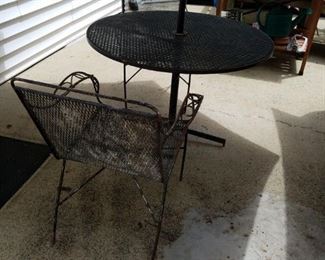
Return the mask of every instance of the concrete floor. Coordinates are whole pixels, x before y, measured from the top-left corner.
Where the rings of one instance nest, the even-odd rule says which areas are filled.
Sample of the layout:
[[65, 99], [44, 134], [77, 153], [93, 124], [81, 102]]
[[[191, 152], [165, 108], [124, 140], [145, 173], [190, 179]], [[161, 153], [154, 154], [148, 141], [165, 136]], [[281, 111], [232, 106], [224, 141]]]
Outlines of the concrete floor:
[[[223, 148], [192, 138], [189, 146], [184, 182], [178, 182], [179, 160], [175, 168], [167, 199], [167, 209], [163, 233], [159, 248], [159, 259], [325, 259], [325, 65], [325, 47], [315, 45], [308, 61], [304, 76], [295, 75], [300, 62], [284, 58], [272, 59], [265, 63], [243, 71], [216, 75], [193, 75], [192, 92], [204, 94], [204, 100], [199, 114], [193, 124], [193, 128], [227, 138], [227, 146]], [[62, 207], [58, 227], [58, 242], [54, 247], [50, 245], [54, 197], [61, 163], [50, 157], [32, 178], [5, 207], [0, 210], [0, 259], [147, 259], [151, 249], [154, 235], [152, 227], [146, 223], [149, 217], [135, 186], [127, 176], [116, 174], [108, 170]], [[101, 83], [101, 93], [121, 96], [122, 65], [102, 56], [89, 47], [84, 38], [62, 50], [20, 75], [23, 77], [57, 84], [69, 72], [81, 70], [96, 75]], [[42, 143], [42, 139], [8, 83], [0, 87], [0, 135]], [[170, 85], [170, 74], [143, 70], [129, 85], [129, 97], [153, 104], [167, 113]], [[71, 163], [68, 167], [67, 186], [73, 186], [81, 182], [90, 171], [95, 169], [90, 166]], [[153, 204], [157, 206], [160, 185], [143, 180], [144, 189], [152, 196]], [[181, 86], [179, 100], [185, 95], [186, 87]], [[136, 69], [129, 68], [130, 73]]]

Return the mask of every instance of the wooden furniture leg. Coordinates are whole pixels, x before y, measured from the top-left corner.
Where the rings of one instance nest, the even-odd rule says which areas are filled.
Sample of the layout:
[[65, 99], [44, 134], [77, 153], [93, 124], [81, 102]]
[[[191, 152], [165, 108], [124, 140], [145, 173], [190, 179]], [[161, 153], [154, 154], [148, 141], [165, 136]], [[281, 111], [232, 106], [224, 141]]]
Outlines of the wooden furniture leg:
[[220, 0], [217, 2], [216, 11], [216, 15], [219, 16], [220, 16], [221, 12], [221, 11], [225, 10], [227, 6], [228, 0]]
[[317, 26], [323, 4], [324, 4], [324, 0], [312, 0], [311, 6], [312, 10], [312, 14], [307, 18], [306, 27], [305, 26], [306, 30], [305, 29], [304, 34], [308, 39], [308, 46], [306, 52], [304, 53], [302, 63], [300, 68], [299, 75], [303, 75], [304, 69], [311, 49], [312, 43]]

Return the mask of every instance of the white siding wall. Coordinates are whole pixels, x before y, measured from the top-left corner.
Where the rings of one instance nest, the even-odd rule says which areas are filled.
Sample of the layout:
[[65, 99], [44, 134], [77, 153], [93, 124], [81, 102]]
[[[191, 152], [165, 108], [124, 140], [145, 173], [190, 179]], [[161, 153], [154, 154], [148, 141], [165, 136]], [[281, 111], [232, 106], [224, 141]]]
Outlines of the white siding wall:
[[89, 24], [98, 19], [104, 16], [115, 14], [121, 12], [121, 0], [0, 0], [0, 84], [23, 70], [84, 34]]

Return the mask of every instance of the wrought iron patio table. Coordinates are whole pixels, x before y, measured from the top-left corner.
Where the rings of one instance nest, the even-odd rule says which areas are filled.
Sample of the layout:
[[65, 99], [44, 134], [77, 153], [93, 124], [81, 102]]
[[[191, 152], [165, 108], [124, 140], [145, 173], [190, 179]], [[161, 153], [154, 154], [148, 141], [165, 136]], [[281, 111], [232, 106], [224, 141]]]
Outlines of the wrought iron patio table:
[[[169, 118], [174, 119], [176, 113], [179, 82], [180, 74], [205, 74], [229, 72], [244, 69], [266, 60], [273, 54], [273, 44], [270, 38], [262, 32], [247, 25], [231, 20], [215, 16], [188, 12], [184, 13], [185, 1], [180, 1], [180, 11], [153, 11], [124, 13], [103, 18], [93, 23], [87, 30], [87, 38], [90, 45], [98, 52], [107, 57], [124, 64], [124, 88], [126, 85], [125, 66], [130, 65], [145, 69], [172, 73], [172, 77], [169, 110]], [[189, 133], [218, 142], [225, 144], [225, 139], [194, 131], [189, 129]], [[187, 83], [190, 85], [190, 77]]]

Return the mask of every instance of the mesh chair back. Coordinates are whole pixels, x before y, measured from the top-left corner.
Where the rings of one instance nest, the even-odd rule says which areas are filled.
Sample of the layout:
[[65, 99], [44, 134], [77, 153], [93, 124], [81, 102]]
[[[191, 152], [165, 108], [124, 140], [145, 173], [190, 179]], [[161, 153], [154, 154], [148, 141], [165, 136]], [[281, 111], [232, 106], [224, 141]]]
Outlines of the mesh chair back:
[[[102, 166], [114, 168], [129, 174], [139, 175], [158, 180], [162, 180], [162, 161], [160, 151], [160, 142], [161, 122], [159, 114], [155, 113], [150, 113], [127, 109], [123, 109], [89, 101], [27, 88], [17, 87], [13, 82], [13, 87], [51, 149], [54, 155], [59, 159], [67, 159], [81, 162], [94, 163]], [[69, 92], [77, 92], [83, 96], [88, 96], [85, 92], [79, 92], [75, 90], [69, 90]], [[118, 101], [124, 104], [125, 100], [114, 98], [114, 101]], [[104, 98], [109, 99], [109, 97], [97, 95]]]

